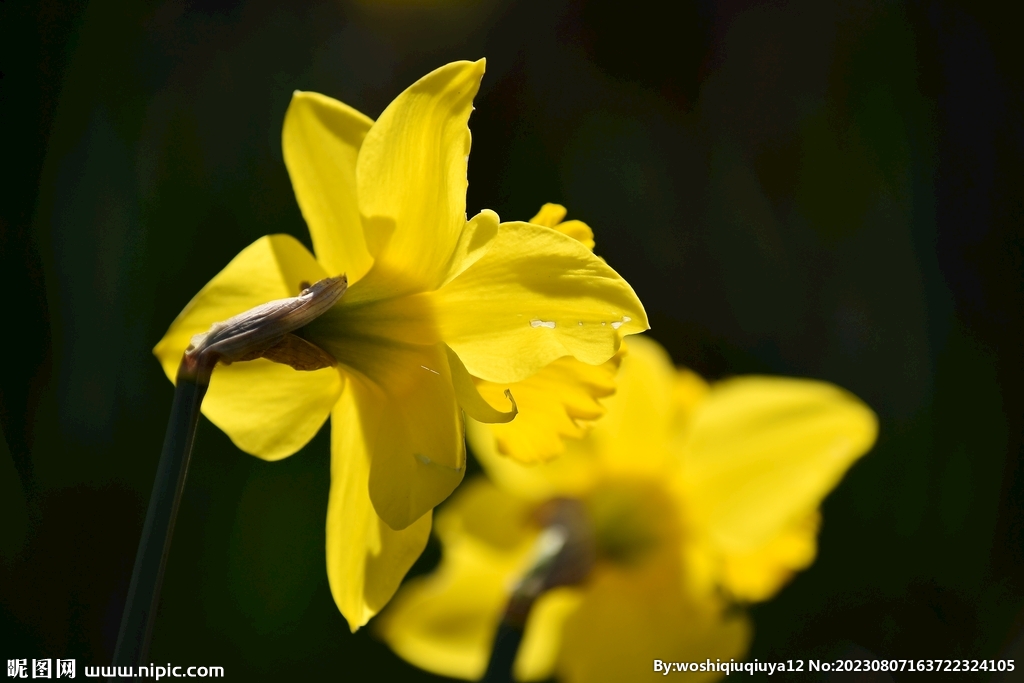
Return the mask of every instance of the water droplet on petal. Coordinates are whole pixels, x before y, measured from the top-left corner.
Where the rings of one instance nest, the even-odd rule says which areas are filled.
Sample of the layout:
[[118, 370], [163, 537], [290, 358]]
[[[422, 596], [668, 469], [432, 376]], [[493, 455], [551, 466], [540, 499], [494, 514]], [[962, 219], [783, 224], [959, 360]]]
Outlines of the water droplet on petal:
[[538, 319], [534, 319], [530, 321], [531, 328], [542, 328], [555, 329], [555, 321], [543, 321]]

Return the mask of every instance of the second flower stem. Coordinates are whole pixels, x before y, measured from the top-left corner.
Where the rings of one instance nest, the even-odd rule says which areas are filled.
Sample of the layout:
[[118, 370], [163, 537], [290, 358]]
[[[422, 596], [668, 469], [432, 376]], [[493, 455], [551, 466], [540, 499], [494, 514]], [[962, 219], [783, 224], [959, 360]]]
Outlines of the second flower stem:
[[545, 526], [536, 542], [533, 562], [513, 590], [496, 633], [490, 659], [483, 679], [484, 683], [510, 683], [514, 680], [513, 671], [530, 612], [543, 593], [555, 587], [578, 585], [588, 576], [595, 559], [594, 537], [589, 515], [580, 501], [569, 499], [557, 499], [549, 502], [544, 514], [547, 518]]

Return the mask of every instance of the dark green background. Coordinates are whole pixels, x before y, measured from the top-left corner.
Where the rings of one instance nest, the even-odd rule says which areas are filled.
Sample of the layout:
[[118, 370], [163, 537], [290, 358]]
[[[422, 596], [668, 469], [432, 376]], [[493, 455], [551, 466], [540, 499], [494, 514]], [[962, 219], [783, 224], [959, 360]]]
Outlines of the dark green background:
[[[882, 419], [880, 441], [825, 503], [820, 558], [772, 601], [752, 609], [757, 628], [751, 657], [782, 659], [834, 656], [1016, 658], [1024, 670], [1024, 474], [1021, 466], [1024, 156], [1021, 52], [1015, 18], [971, 4], [861, 2], [685, 3], [670, 17], [644, 2], [586, 1], [360, 3], [47, 1], [0, 3], [4, 183], [0, 243], [5, 351], [0, 370], [0, 521], [0, 657], [77, 657], [80, 666], [109, 662], [173, 390], [149, 351], [189, 298], [239, 250], [263, 234], [286, 231], [309, 244], [281, 157], [280, 128], [292, 89], [326, 92], [374, 117], [413, 80], [451, 59], [488, 57], [488, 69], [472, 120], [469, 211], [492, 207], [505, 219], [526, 219], [545, 201], [559, 201], [594, 227], [599, 252], [632, 283], [649, 311], [653, 332], [677, 360], [713, 378], [748, 372], [818, 377], [846, 386], [872, 406]], [[323, 552], [328, 473], [326, 432], [293, 458], [270, 465], [240, 452], [217, 429], [202, 423], [167, 573], [152, 655], [161, 662], [223, 665], [233, 680], [266, 680], [303, 674], [343, 680], [425, 680], [364, 631], [350, 635], [328, 592]], [[437, 561], [432, 544], [416, 571]]]

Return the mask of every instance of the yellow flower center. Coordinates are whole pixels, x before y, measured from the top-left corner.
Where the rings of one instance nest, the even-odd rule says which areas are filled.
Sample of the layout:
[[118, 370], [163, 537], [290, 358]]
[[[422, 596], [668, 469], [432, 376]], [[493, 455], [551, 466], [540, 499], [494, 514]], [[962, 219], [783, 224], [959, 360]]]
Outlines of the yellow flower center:
[[640, 479], [628, 480], [608, 480], [597, 486], [586, 498], [585, 502], [593, 524], [598, 560], [620, 565], [636, 565], [660, 549], [678, 547], [680, 532], [677, 509], [670, 497], [658, 482]]

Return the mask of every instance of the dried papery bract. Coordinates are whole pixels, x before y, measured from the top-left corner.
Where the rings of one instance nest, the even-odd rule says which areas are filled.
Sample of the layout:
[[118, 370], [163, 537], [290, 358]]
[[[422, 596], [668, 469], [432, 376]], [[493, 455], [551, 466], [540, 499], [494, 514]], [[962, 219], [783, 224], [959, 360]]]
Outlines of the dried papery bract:
[[347, 289], [347, 277], [343, 275], [321, 280], [306, 288], [296, 297], [275, 300], [253, 308], [212, 326], [208, 332], [194, 336], [184, 355], [183, 364], [213, 366], [218, 361], [226, 364], [263, 358], [291, 366], [297, 370], [310, 371], [336, 365], [336, 361], [327, 353], [315, 345], [291, 333], [318, 318], [338, 301]]

